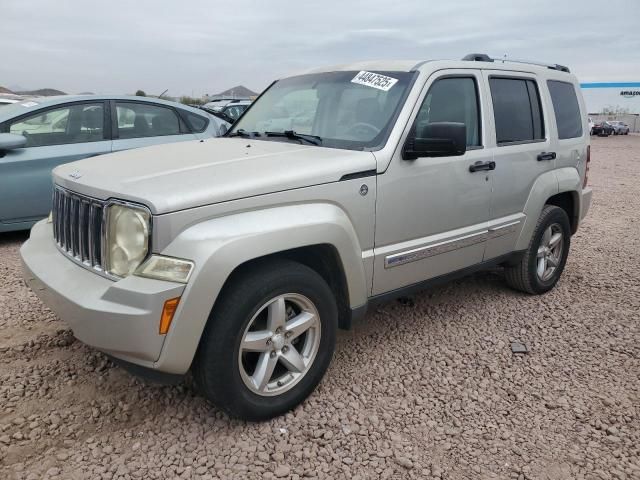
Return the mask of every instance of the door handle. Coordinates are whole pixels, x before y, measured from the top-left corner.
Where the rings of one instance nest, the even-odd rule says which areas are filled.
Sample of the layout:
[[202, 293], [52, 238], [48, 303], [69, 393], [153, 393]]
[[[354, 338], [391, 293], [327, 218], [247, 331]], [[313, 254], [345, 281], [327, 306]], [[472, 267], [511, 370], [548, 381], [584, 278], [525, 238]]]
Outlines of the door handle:
[[484, 171], [495, 170], [497, 164], [493, 161], [489, 161], [481, 162], [483, 161], [479, 161], [469, 166], [469, 171], [471, 172]]
[[539, 161], [547, 161], [556, 159], [556, 152], [540, 152], [542, 153], [538, 154], [537, 159]]

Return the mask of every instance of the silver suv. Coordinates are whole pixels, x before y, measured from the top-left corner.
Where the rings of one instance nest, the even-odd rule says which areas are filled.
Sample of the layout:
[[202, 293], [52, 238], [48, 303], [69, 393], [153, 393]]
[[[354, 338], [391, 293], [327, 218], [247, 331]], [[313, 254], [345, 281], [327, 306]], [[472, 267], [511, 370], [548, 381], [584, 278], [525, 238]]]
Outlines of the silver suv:
[[77, 339], [105, 352], [135, 372], [164, 381], [178, 381], [190, 370], [203, 395], [231, 415], [257, 421], [282, 414], [303, 401], [321, 380], [331, 360], [338, 328], [347, 328], [373, 305], [488, 266], [503, 265], [507, 284], [523, 292], [540, 295], [555, 287], [565, 266], [571, 238], [590, 206], [591, 190], [586, 186], [589, 158], [587, 114], [576, 78], [563, 66], [495, 61], [483, 54], [473, 54], [460, 61], [414, 61], [368, 62], [311, 71], [274, 82], [223, 138], [151, 147], [65, 165], [54, 170], [55, 193], [52, 217], [37, 224], [21, 250], [27, 282], [41, 299], [71, 326]]

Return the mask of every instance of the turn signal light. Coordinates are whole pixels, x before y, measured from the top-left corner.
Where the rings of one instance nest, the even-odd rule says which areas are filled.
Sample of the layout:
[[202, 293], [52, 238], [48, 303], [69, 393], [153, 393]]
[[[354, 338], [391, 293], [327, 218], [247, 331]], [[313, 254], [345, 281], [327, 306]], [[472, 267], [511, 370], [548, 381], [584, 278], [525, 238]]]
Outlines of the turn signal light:
[[167, 333], [169, 329], [174, 315], [177, 309], [181, 297], [177, 297], [165, 301], [162, 313], [160, 322], [159, 333], [163, 335]]

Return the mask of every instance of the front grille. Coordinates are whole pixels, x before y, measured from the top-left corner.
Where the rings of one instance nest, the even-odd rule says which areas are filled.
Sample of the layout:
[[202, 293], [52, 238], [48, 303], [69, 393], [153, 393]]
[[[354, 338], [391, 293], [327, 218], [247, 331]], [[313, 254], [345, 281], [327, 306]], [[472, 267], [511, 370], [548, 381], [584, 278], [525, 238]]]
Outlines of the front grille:
[[102, 231], [104, 202], [72, 192], [56, 186], [54, 190], [52, 215], [54, 238], [59, 248], [62, 252], [85, 265], [99, 270], [103, 270], [102, 245]]

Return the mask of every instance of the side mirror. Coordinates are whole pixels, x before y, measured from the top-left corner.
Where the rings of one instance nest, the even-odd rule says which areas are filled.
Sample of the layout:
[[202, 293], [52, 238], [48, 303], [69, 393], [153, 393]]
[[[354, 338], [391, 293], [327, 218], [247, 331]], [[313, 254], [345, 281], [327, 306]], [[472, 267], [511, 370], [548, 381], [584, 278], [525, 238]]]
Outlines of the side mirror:
[[448, 122], [435, 122], [425, 124], [417, 127], [415, 136], [410, 135], [406, 142], [402, 154], [404, 160], [412, 160], [422, 157], [461, 156], [466, 152], [466, 126], [464, 123]]
[[27, 143], [27, 139], [22, 135], [13, 134], [7, 133], [0, 133], [0, 154], [1, 154], [7, 151], [24, 147]]

